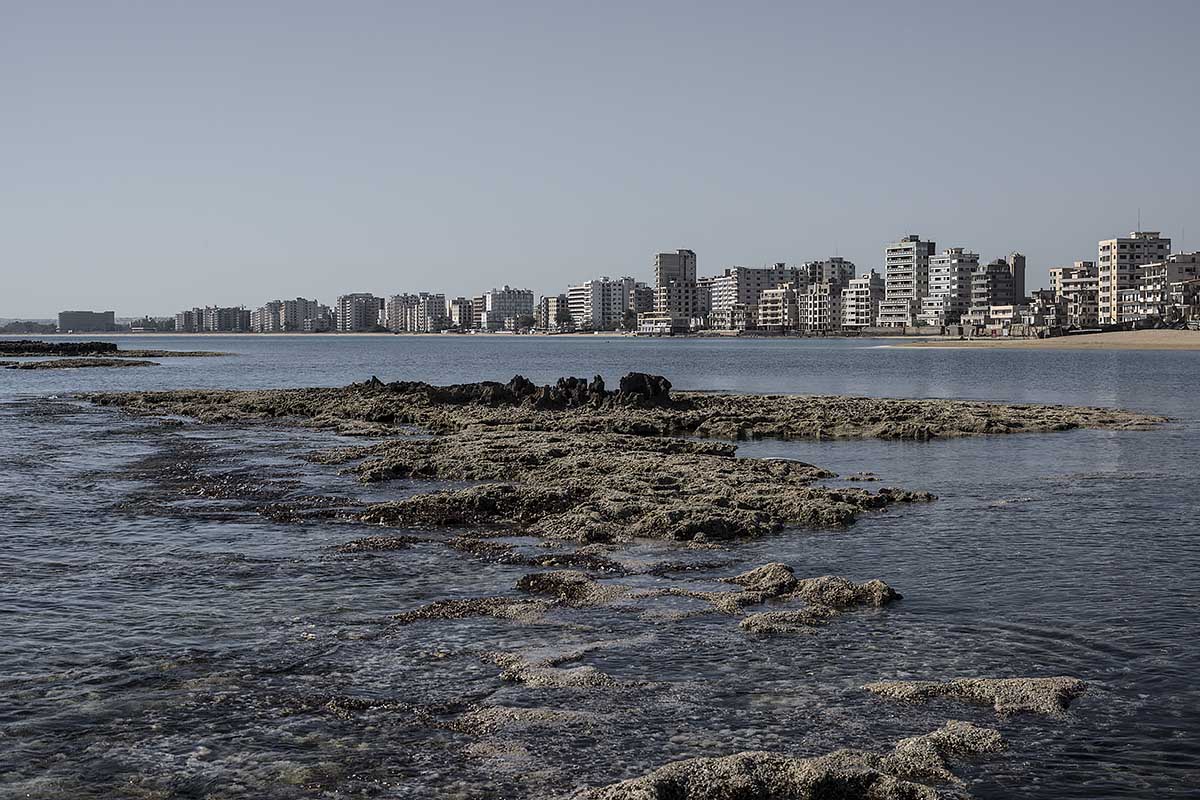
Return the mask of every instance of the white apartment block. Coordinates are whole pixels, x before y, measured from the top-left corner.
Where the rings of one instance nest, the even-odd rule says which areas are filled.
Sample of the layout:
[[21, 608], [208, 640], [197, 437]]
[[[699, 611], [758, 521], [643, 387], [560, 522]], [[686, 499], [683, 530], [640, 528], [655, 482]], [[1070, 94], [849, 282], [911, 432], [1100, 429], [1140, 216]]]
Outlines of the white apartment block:
[[760, 294], [758, 307], [757, 324], [760, 329], [771, 331], [799, 330], [803, 324], [799, 316], [798, 292], [794, 284], [786, 284], [775, 288], [765, 289]]
[[1136, 288], [1139, 268], [1145, 264], [1165, 261], [1171, 250], [1171, 240], [1160, 236], [1159, 232], [1149, 231], [1135, 231], [1127, 238], [1118, 238], [1099, 241], [1098, 248], [1097, 270], [1099, 281], [1099, 304], [1100, 324], [1117, 323], [1121, 317], [1119, 308], [1121, 291]]
[[381, 313], [384, 309], [385, 301], [381, 298], [369, 293], [354, 293], [338, 297], [336, 307], [336, 329], [340, 332], [357, 332], [370, 331], [381, 324]]
[[874, 270], [869, 270], [867, 274], [851, 279], [842, 290], [842, 320], [841, 325], [843, 329], [860, 329], [874, 325], [879, 313], [879, 306], [885, 295], [884, 278]]
[[573, 321], [577, 328], [597, 330], [611, 330], [619, 326], [623, 319], [626, 311], [632, 308], [636, 284], [633, 278], [625, 277], [614, 280], [606, 277], [595, 280], [590, 280], [580, 285], [569, 287], [566, 294]]
[[941, 327], [958, 324], [964, 314], [970, 310], [971, 300], [972, 274], [979, 265], [979, 255], [955, 246], [929, 258], [929, 284], [928, 295], [922, 299], [918, 322], [921, 326]]
[[251, 331], [258, 333], [271, 333], [283, 331], [281, 316], [283, 302], [276, 300], [267, 303], [251, 312]]
[[877, 325], [888, 327], [901, 327], [913, 325], [921, 308], [921, 301], [929, 292], [929, 263], [936, 250], [936, 244], [931, 241], [922, 241], [918, 235], [910, 234], [898, 241], [888, 245], [885, 250], [885, 298], [880, 304]]
[[852, 262], [839, 257], [832, 257], [825, 260], [805, 262], [800, 269], [806, 277], [807, 284], [830, 282], [838, 283], [844, 286], [856, 276], [856, 265]]
[[534, 313], [534, 296], [531, 289], [515, 289], [506, 285], [502, 288], [489, 290], [483, 297], [483, 309], [480, 319], [480, 329], [488, 331], [494, 331], [514, 328], [517, 319], [525, 316], [532, 317]]
[[842, 283], [827, 281], [825, 282], [808, 284], [799, 294], [799, 315], [802, 320], [802, 328], [806, 333], [823, 334], [841, 331], [842, 313]]
[[409, 293], [390, 296], [385, 305], [385, 327], [394, 332], [425, 333], [440, 331], [446, 328], [448, 324], [446, 299], [444, 294], [420, 292], [416, 294]]

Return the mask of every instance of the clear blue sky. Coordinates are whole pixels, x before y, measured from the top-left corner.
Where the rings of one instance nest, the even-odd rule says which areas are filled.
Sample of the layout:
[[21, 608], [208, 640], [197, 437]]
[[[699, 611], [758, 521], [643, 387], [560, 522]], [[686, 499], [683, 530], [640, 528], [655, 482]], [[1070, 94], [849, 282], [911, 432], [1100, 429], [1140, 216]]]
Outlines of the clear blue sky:
[[119, 315], [166, 314], [194, 304], [258, 304], [275, 297], [431, 290], [468, 294], [505, 282], [548, 292], [599, 274], [649, 276], [653, 252], [687, 246], [697, 251], [702, 275], [736, 264], [807, 260], [839, 253], [863, 267], [881, 268], [883, 244], [909, 231], [995, 259], [1016, 248], [1029, 256], [1031, 288], [1042, 283], [1047, 266], [1095, 256], [1096, 240], [1132, 231], [1138, 220], [1200, 250], [1200, 2], [762, 3], [151, 2], [0, 0], [0, 271], [0, 316], [50, 316], [64, 308], [115, 309]]

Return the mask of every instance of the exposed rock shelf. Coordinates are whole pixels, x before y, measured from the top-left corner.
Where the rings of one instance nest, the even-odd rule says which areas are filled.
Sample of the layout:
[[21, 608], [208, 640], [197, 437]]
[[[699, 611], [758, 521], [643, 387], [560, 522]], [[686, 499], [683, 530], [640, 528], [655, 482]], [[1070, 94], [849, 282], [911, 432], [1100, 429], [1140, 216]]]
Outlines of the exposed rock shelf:
[[16, 357], [53, 356], [80, 357], [134, 358], [199, 357], [228, 355], [224, 353], [205, 351], [175, 351], [151, 349], [123, 350], [115, 343], [98, 341], [77, 342], [72, 341], [0, 340], [0, 357], [10, 358]]
[[27, 370], [70, 369], [83, 368], [118, 368], [129, 367], [158, 366], [157, 362], [153, 361], [124, 358], [100, 358], [87, 357], [83, 358], [65, 358], [52, 360], [20, 362], [6, 361], [0, 361], [0, 367], [8, 369]]
[[1062, 431], [1079, 428], [1144, 429], [1165, 421], [1162, 417], [1106, 408], [927, 399], [910, 400], [836, 396], [744, 395], [671, 392], [669, 380], [631, 372], [615, 391], [606, 390], [602, 380], [561, 379], [553, 386], [538, 386], [519, 376], [505, 384], [488, 382], [441, 387], [415, 382], [384, 383], [374, 380], [341, 388], [245, 391], [175, 391], [91, 395], [95, 402], [150, 413], [182, 414], [206, 421], [221, 422], [291, 418], [306, 425], [382, 435], [400, 426], [415, 426], [437, 433], [503, 429], [571, 433], [616, 433], [665, 436], [700, 436], [733, 440], [764, 438], [870, 438], [918, 440], [969, 435]]
[[890, 753], [881, 754], [860, 750], [840, 750], [822, 757], [802, 758], [774, 752], [745, 752], [718, 758], [697, 758], [666, 765], [642, 777], [576, 793], [573, 800], [649, 800], [654, 797], [676, 800], [714, 800], [787, 798], [791, 800], [818, 800], [822, 798], [870, 798], [874, 800], [926, 800], [946, 796], [934, 787], [946, 784], [963, 786], [950, 770], [950, 762], [1002, 751], [1005, 745], [998, 731], [953, 720], [934, 732], [898, 741]]
[[1074, 677], [1057, 676], [1040, 678], [1021, 677], [1013, 678], [980, 678], [958, 679], [945, 682], [931, 681], [887, 681], [868, 684], [862, 688], [875, 694], [892, 699], [921, 702], [937, 698], [943, 698], [976, 704], [992, 705], [997, 713], [1004, 715], [1023, 712], [1056, 715], [1065, 713], [1072, 701], [1084, 693], [1087, 684]]

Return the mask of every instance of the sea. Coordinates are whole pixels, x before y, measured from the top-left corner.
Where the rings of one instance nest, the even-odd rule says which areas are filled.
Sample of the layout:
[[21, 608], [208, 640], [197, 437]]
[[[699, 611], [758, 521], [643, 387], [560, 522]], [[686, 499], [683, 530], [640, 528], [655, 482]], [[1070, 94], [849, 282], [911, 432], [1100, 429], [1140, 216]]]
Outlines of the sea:
[[[844, 747], [886, 752], [894, 742], [959, 718], [1001, 730], [1007, 751], [955, 766], [964, 790], [979, 798], [1200, 798], [1200, 352], [903, 349], [878, 340], [690, 339], [501, 336], [154, 336], [113, 338], [127, 348], [220, 350], [220, 358], [159, 358], [159, 367], [0, 372], [0, 798], [552, 798], [639, 775], [674, 760], [758, 750], [817, 756]], [[365, 485], [304, 454], [361, 441], [313, 430], [140, 418], [78, 399], [94, 391], [338, 386], [371, 378], [441, 383], [602, 375], [610, 385], [629, 370], [663, 374], [679, 389], [756, 393], [832, 394], [1111, 406], [1165, 415], [1171, 422], [1151, 431], [1076, 431], [930, 441], [759, 441], [739, 444], [741, 456], [800, 459], [846, 475], [873, 474], [881, 485], [931, 491], [939, 500], [867, 516], [845, 530], [796, 530], [708, 551], [665, 542], [637, 542], [624, 557], [646, 565], [678, 562], [678, 572], [647, 570], [614, 583], [729, 588], [716, 580], [769, 561], [789, 563], [799, 575], [883, 579], [904, 596], [885, 609], [850, 612], [807, 636], [755, 638], [722, 615], [650, 615], [622, 606], [563, 611], [534, 622], [481, 618], [389, 625], [390, 616], [439, 599], [519, 595], [513, 584], [532, 568], [471, 557], [437, 539], [460, 532], [408, 532], [432, 539], [390, 552], [344, 553], [337, 546], [367, 535], [400, 533], [318, 516], [295, 520], [263, 512], [288, 498], [318, 495], [346, 507], [430, 489], [410, 481]], [[1081, 677], [1089, 687], [1063, 716], [997, 715], [991, 708], [940, 701], [919, 705], [879, 699], [860, 687], [877, 680], [1059, 675]], [[535, 688], [501, 679], [492, 651], [551, 657], [574, 654], [568, 666], [593, 666], [622, 682], [618, 689]], [[480, 730], [454, 724], [468, 710], [489, 707], [553, 710]], [[532, 553], [543, 545], [514, 535], [509, 542]]]

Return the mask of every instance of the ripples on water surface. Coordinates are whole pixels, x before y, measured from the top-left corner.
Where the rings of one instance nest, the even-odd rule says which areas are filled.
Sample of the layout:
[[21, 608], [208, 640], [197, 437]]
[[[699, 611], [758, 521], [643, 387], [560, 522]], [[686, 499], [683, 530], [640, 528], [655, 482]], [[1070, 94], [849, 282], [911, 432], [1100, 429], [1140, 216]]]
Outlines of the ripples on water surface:
[[[6, 516], [0, 541], [0, 797], [540, 797], [635, 775], [673, 759], [759, 748], [813, 755], [846, 745], [884, 750], [892, 740], [962, 718], [1002, 729], [1011, 751], [962, 769], [978, 798], [1195, 796], [1200, 785], [1200, 696], [1191, 673], [1197, 656], [1200, 547], [1195, 541], [1200, 443], [1195, 383], [1200, 353], [1008, 352], [878, 349], [854, 342], [655, 341], [614, 339], [233, 337], [135, 340], [131, 347], [210, 348], [238, 353], [228, 358], [166, 360], [160, 368], [0, 374], [0, 495]], [[532, 625], [485, 618], [391, 626], [386, 617], [436, 599], [506, 594], [528, 568], [465, 557], [441, 543], [451, 532], [391, 553], [341, 554], [334, 547], [373, 531], [316, 515], [300, 523], [274, 521], [258, 511], [280, 500], [320, 497], [323, 509], [393, 497], [422, 488], [405, 482], [367, 487], [299, 456], [340, 440], [327, 434], [141, 420], [57, 397], [94, 389], [339, 385], [371, 376], [448, 382], [600, 373], [610, 380], [632, 369], [662, 372], [680, 388], [972, 398], [1110, 405], [1168, 414], [1177, 422], [1154, 432], [1079, 432], [935, 442], [760, 442], [741, 445], [742, 455], [799, 458], [847, 474], [872, 471], [886, 484], [933, 491], [940, 501], [865, 518], [847, 532], [793, 532], [715, 552], [647, 542], [620, 557], [641, 565], [670, 561], [708, 562], [707, 569], [619, 579], [646, 588], [680, 581], [712, 589], [714, 579], [769, 560], [792, 564], [800, 574], [884, 579], [905, 595], [887, 610], [849, 613], [812, 636], [750, 639], [729, 618], [651, 619], [622, 608], [556, 611]], [[996, 718], [989, 710], [945, 704], [899, 705], [869, 698], [857, 687], [873, 679], [1024, 675], [1078, 675], [1091, 686], [1064, 719]], [[503, 683], [482, 652], [579, 653], [578, 660], [637, 686], [601, 693]], [[556, 708], [573, 712], [554, 728], [524, 723], [487, 736], [455, 730], [451, 721], [473, 704]]]

